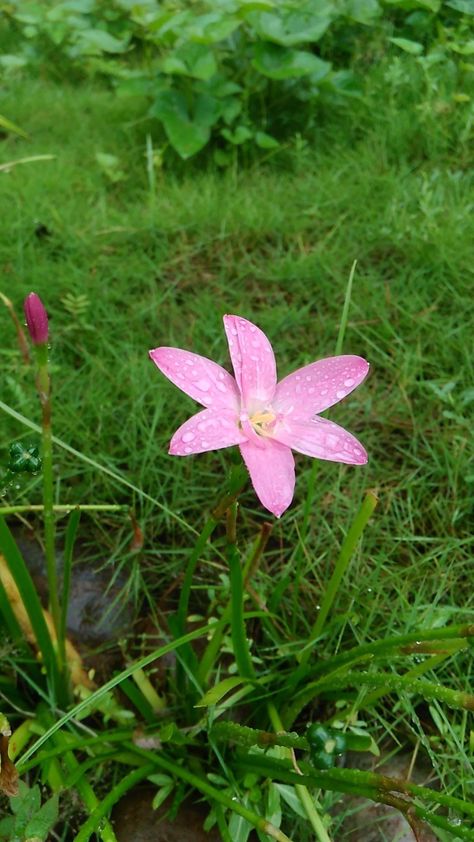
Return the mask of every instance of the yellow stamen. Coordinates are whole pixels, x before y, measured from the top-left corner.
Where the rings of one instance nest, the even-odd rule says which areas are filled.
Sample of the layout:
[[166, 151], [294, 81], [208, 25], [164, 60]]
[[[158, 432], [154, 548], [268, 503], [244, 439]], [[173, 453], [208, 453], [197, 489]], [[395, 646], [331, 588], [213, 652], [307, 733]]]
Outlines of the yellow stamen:
[[261, 424], [270, 423], [274, 421], [276, 416], [271, 412], [256, 412], [250, 419], [251, 423], [259, 425]]

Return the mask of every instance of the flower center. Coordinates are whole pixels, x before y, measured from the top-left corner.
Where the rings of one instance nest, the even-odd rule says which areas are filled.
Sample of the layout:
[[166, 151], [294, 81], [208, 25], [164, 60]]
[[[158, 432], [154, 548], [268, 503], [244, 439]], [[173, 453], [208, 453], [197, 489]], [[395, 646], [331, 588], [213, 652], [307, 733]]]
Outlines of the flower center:
[[277, 416], [270, 410], [256, 411], [250, 417], [244, 410], [240, 415], [240, 427], [249, 440], [261, 448], [265, 447], [264, 437], [270, 436]]
[[250, 417], [249, 420], [254, 430], [258, 435], [265, 436], [269, 435], [276, 419], [276, 415], [271, 411], [259, 411]]

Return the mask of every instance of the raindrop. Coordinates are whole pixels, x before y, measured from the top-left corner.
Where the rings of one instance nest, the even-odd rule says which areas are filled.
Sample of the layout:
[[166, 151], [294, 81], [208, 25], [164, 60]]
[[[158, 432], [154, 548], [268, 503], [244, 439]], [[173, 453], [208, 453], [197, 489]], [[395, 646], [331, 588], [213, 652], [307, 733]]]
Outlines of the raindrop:
[[338, 390], [336, 393], [336, 397], [339, 399], [341, 399], [345, 397], [346, 396], [346, 392], [343, 390]]
[[189, 442], [193, 441], [195, 437], [195, 434], [191, 432], [185, 432], [182, 437], [182, 441], [186, 443]]

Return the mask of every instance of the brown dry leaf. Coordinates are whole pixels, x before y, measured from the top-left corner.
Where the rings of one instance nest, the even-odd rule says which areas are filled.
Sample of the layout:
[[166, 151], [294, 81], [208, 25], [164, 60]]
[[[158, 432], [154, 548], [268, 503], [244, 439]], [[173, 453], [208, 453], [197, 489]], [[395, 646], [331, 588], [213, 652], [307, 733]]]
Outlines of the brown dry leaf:
[[[4, 557], [0, 554], [0, 578], [15, 616], [26, 639], [31, 644], [37, 647], [37, 642], [26, 610], [20, 594]], [[94, 690], [95, 685], [83, 666], [81, 656], [70, 640], [66, 639], [66, 659], [69, 667], [71, 679], [74, 686], [81, 686]], [[57, 637], [52, 618], [48, 610], [43, 609], [43, 613], [53, 644], [57, 644]]]
[[18, 795], [18, 773], [14, 764], [10, 759], [8, 754], [9, 736], [2, 733], [0, 737], [0, 791], [10, 797]]

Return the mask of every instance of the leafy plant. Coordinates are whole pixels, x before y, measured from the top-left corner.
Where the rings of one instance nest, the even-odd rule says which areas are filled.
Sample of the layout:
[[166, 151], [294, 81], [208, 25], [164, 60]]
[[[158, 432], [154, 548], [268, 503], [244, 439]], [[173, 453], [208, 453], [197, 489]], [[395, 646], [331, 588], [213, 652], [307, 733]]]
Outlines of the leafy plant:
[[[74, 76], [98, 74], [108, 77], [120, 95], [142, 96], [149, 101], [148, 115], [161, 129], [167, 144], [184, 160], [194, 156], [211, 142], [217, 164], [228, 164], [241, 149], [260, 148], [270, 153], [298, 132], [309, 132], [316, 125], [318, 104], [342, 104], [358, 93], [350, 63], [368, 33], [416, 57], [428, 53], [441, 43], [454, 58], [472, 54], [472, 37], [459, 34], [464, 15], [468, 21], [473, 12], [468, 0], [454, 0], [450, 3], [433, 0], [323, 0], [316, 4], [310, 0], [223, 0], [218, 5], [211, 0], [190, 3], [185, 0], [147, 1], [137, 5], [126, 0], [79, 0], [39, 5], [31, 1], [13, 0], [3, 7], [20, 54], [0, 56], [5, 68], [43, 65], [45, 60], [53, 74], [62, 66]], [[118, 163], [107, 162], [100, 152], [104, 172], [114, 182], [124, 177]]]
[[30, 788], [25, 782], [19, 781], [19, 794], [10, 798], [10, 807], [13, 815], [0, 819], [0, 841], [5, 842], [46, 842], [58, 818], [58, 795], [53, 795], [41, 805], [41, 795], [40, 788], [37, 784]]

